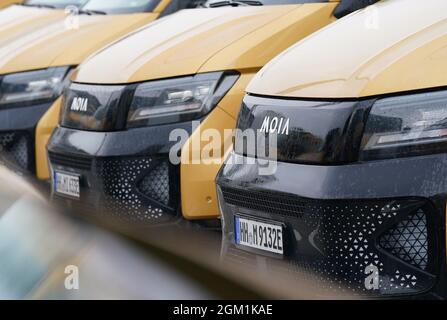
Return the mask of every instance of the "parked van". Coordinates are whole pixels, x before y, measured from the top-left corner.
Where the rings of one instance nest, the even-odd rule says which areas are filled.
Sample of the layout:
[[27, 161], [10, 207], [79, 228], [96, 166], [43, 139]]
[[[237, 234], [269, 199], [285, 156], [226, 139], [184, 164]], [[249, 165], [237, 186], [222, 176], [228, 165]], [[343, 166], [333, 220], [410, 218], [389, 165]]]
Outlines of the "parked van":
[[[394, 0], [381, 2], [368, 9], [354, 13], [292, 47], [265, 66], [250, 83], [239, 114], [238, 130], [262, 132], [258, 141], [269, 141], [274, 148], [264, 145], [265, 153], [252, 152], [243, 145], [244, 135], [236, 136], [235, 148], [218, 178], [218, 190], [223, 219], [225, 255], [244, 256], [244, 262], [263, 256], [263, 268], [274, 259], [286, 259], [295, 270], [305, 268], [317, 272], [328, 288], [339, 290], [349, 289], [359, 294], [386, 296], [422, 295], [428, 297], [446, 297], [445, 269], [446, 265], [446, 164], [447, 74], [446, 46], [447, 42], [447, 3], [443, 0]], [[259, 172], [268, 166], [273, 169], [265, 175]]]

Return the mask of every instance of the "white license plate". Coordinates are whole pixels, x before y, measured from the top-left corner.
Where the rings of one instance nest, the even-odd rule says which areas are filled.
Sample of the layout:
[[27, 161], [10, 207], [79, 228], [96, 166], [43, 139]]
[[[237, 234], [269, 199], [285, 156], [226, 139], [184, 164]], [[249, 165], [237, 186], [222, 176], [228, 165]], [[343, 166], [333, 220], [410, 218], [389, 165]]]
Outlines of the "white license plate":
[[53, 191], [59, 194], [75, 198], [80, 198], [80, 181], [79, 176], [58, 172], [54, 172], [53, 177]]
[[253, 248], [281, 255], [284, 253], [283, 244], [283, 229], [281, 225], [256, 221], [236, 216], [235, 219], [235, 238], [236, 244]]

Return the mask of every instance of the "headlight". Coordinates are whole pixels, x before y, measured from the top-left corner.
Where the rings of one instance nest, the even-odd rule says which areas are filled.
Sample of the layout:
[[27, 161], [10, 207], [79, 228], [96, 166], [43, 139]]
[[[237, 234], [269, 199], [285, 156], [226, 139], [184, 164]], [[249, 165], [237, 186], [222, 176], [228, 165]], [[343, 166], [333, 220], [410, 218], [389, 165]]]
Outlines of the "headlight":
[[237, 80], [239, 75], [233, 72], [218, 72], [214, 73], [206, 73], [193, 76], [149, 82], [137, 85], [128, 115], [128, 127], [137, 127], [189, 121], [201, 118], [214, 108], [231, 88]]
[[25, 105], [31, 102], [36, 103], [42, 103], [53, 100], [60, 95], [64, 86], [64, 81], [68, 73], [69, 69], [68, 67], [58, 67], [42, 70], [10, 74], [0, 77], [0, 106], [18, 104]]
[[446, 152], [447, 150], [447, 92], [436, 92], [434, 93], [427, 93], [410, 95], [401, 97], [386, 98], [377, 101], [372, 108], [366, 125], [362, 142], [360, 160], [369, 160], [401, 157]]

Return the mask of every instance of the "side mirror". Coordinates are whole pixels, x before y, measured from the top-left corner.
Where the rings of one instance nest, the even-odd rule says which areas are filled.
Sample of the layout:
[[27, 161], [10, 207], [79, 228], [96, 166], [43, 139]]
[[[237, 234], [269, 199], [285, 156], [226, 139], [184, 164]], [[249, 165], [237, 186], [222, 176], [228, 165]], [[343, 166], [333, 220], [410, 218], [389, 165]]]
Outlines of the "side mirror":
[[341, 0], [341, 2], [336, 8], [334, 12], [334, 16], [339, 19], [340, 18], [356, 11], [362, 9], [379, 1], [381, 0]]

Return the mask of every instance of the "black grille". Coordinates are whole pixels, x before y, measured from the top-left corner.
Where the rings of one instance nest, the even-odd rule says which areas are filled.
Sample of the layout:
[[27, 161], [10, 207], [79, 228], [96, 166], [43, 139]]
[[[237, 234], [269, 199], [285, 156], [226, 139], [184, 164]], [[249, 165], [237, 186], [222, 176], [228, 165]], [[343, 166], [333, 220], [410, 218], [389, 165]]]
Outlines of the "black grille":
[[[238, 119], [238, 133], [243, 132], [249, 129], [262, 134], [263, 139], [256, 139], [257, 150], [249, 150], [247, 142], [247, 136], [243, 134], [236, 134], [235, 141], [235, 152], [244, 156], [267, 158], [276, 161], [298, 163], [331, 164], [351, 163], [357, 161], [357, 152], [352, 152], [360, 146], [362, 135], [358, 128], [364, 126], [365, 115], [371, 105], [371, 101], [320, 101], [286, 100], [277, 99], [273, 104], [271, 99], [249, 96], [245, 96]], [[272, 137], [276, 141], [274, 153], [270, 144]], [[319, 125], [308, 126], [317, 119]], [[272, 135], [273, 131], [279, 133]], [[256, 138], [260, 138], [259, 134]]]
[[49, 156], [53, 169], [74, 171], [79, 174], [81, 187], [79, 200], [67, 199], [57, 195], [53, 195], [54, 200], [57, 200], [80, 214], [91, 214], [95, 216], [101, 216], [105, 219], [119, 220], [119, 222], [157, 224], [171, 222], [173, 218], [177, 219], [179, 203], [179, 183], [178, 174], [172, 171], [179, 169], [175, 166], [171, 166], [165, 157], [114, 157], [92, 158], [74, 156], [70, 154], [63, 155], [50, 152]]
[[148, 197], [157, 201], [167, 206], [169, 205], [170, 186], [169, 185], [169, 165], [166, 161], [159, 164], [145, 176], [139, 184], [138, 188], [142, 193]]
[[50, 162], [54, 165], [57, 165], [72, 168], [74, 169], [89, 170], [91, 169], [92, 162], [91, 158], [75, 156], [73, 155], [64, 155], [53, 153], [49, 153]]
[[98, 131], [107, 131], [123, 129], [123, 113], [126, 109], [124, 104], [127, 102], [125, 86], [109, 86], [87, 85], [72, 83], [65, 93], [63, 102], [64, 106], [61, 111], [61, 126], [74, 129]]
[[5, 133], [0, 133], [0, 150], [1, 154], [9, 160], [18, 165], [22, 169], [29, 171], [33, 171], [33, 167], [34, 159], [30, 153], [32, 149], [30, 136], [25, 133], [13, 132], [9, 132]]
[[[142, 157], [140, 158], [111, 158], [99, 159], [96, 163], [96, 168], [103, 190], [102, 209], [108, 215], [133, 221], [152, 222], [164, 222], [177, 215], [177, 209], [179, 201], [178, 197], [173, 196], [173, 191], [178, 189], [178, 183], [168, 178], [169, 174], [169, 168], [166, 161], [149, 157]], [[150, 182], [147, 181], [147, 177], [157, 179]], [[146, 182], [144, 190], [139, 189]]]
[[380, 246], [395, 256], [411, 264], [424, 270], [427, 268], [429, 261], [428, 251], [429, 251], [427, 218], [423, 210], [418, 210], [417, 213], [398, 223], [395, 227], [391, 229], [382, 236], [379, 241]]
[[[424, 199], [413, 199], [329, 200], [309, 199], [282, 193], [220, 186], [225, 204], [237, 207], [229, 208], [233, 214], [254, 215], [259, 218], [283, 222], [286, 226], [286, 232], [289, 240], [285, 249], [286, 258], [291, 260], [291, 269], [294, 265], [299, 269], [312, 270], [326, 279], [332, 279], [330, 283], [343, 283], [343, 287], [356, 292], [369, 293], [375, 291], [365, 287], [365, 274], [371, 270], [376, 270], [380, 276], [378, 291], [383, 294], [416, 293], [424, 290], [432, 284], [433, 278], [426, 273], [435, 274], [435, 262], [438, 244], [430, 234], [433, 223], [433, 207]], [[231, 216], [225, 219], [233, 221]]]
[[237, 206], [248, 208], [254, 210], [272, 214], [279, 214], [287, 216], [298, 216], [304, 213], [310, 204], [310, 202], [302, 200], [296, 197], [277, 194], [271, 194], [267, 192], [252, 192], [241, 189], [234, 189], [222, 187], [222, 190], [226, 203]]

